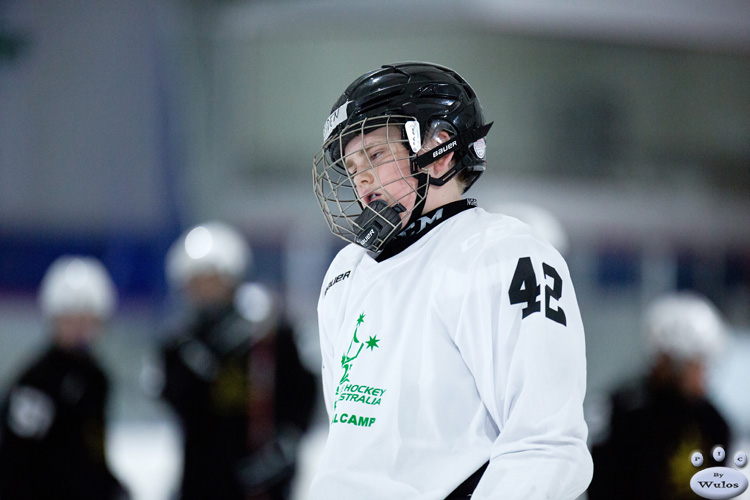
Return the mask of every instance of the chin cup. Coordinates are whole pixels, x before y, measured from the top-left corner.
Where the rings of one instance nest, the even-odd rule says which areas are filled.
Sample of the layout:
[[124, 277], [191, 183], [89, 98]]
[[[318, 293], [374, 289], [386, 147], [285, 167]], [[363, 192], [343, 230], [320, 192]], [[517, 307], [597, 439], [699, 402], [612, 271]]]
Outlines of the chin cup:
[[399, 214], [406, 210], [402, 204], [398, 203], [392, 207], [388, 205], [385, 201], [378, 199], [369, 204], [354, 222], [360, 229], [355, 239], [357, 244], [369, 250], [382, 247], [388, 239], [395, 235], [396, 229], [400, 227], [401, 221]]

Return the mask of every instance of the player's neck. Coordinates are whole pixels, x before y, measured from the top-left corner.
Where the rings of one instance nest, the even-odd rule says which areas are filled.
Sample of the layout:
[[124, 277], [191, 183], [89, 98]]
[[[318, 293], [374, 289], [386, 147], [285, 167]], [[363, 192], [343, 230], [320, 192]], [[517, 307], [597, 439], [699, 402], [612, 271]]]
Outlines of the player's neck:
[[428, 213], [442, 206], [458, 201], [462, 200], [462, 191], [455, 179], [453, 179], [442, 186], [431, 186], [429, 187], [423, 210], [423, 213]]

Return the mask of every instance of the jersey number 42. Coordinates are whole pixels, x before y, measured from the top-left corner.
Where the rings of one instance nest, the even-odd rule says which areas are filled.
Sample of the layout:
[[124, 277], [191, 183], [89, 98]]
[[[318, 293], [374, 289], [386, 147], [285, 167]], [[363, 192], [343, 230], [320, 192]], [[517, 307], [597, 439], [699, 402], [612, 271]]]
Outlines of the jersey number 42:
[[[521, 257], [518, 262], [510, 286], [508, 293], [511, 304], [526, 303], [522, 311], [522, 319], [534, 313], [541, 311], [541, 302], [539, 298], [541, 291], [541, 287], [538, 283], [530, 257]], [[542, 267], [545, 279], [552, 278], [552, 286], [545, 285], [545, 314], [548, 319], [566, 326], [566, 318], [564, 310], [558, 305], [556, 309], [550, 305], [551, 299], [559, 301], [562, 295], [563, 283], [561, 278], [555, 268], [543, 262]]]

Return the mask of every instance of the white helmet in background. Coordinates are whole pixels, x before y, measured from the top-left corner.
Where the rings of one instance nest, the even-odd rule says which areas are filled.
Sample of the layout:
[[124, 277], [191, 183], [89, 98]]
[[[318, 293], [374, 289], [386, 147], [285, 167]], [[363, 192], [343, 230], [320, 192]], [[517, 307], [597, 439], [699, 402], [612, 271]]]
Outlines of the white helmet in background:
[[569, 241], [567, 232], [558, 218], [550, 211], [537, 205], [518, 202], [505, 202], [493, 206], [491, 211], [500, 213], [514, 217], [527, 224], [535, 230], [563, 255], [565, 255], [569, 246]]
[[195, 226], [184, 233], [171, 247], [168, 252], [166, 262], [166, 272], [169, 283], [174, 288], [183, 288], [193, 277], [205, 274], [219, 274], [238, 284], [243, 279], [251, 261], [251, 250], [242, 234], [234, 228], [222, 222], [212, 221]]
[[707, 360], [721, 353], [726, 341], [725, 324], [717, 308], [705, 297], [691, 292], [680, 292], [663, 296], [654, 301], [647, 310], [644, 316], [644, 329], [651, 352], [655, 354], [664, 353], [679, 362], [697, 358]]
[[113, 312], [116, 305], [116, 290], [108, 272], [101, 262], [91, 257], [69, 256], [62, 256], [53, 262], [46, 272], [40, 286], [39, 297], [39, 302], [43, 315], [49, 318], [77, 314], [92, 314], [103, 320], [109, 318]]

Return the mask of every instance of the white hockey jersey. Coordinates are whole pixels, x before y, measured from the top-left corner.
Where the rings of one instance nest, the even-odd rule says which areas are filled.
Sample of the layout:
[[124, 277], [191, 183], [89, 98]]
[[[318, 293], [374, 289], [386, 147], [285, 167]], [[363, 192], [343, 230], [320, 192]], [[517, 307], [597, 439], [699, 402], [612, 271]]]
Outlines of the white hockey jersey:
[[[379, 263], [359, 246], [349, 245], [338, 253], [325, 277], [318, 304], [324, 395], [330, 423], [328, 439], [309, 500], [442, 500], [488, 460], [489, 464], [471, 500], [574, 499], [587, 488], [592, 476], [591, 458], [586, 445], [587, 431], [582, 408], [586, 379], [584, 331], [567, 265], [557, 250], [517, 219], [472, 208], [446, 219], [398, 254]], [[439, 209], [431, 220], [423, 218], [423, 223], [434, 223], [442, 214]]]

